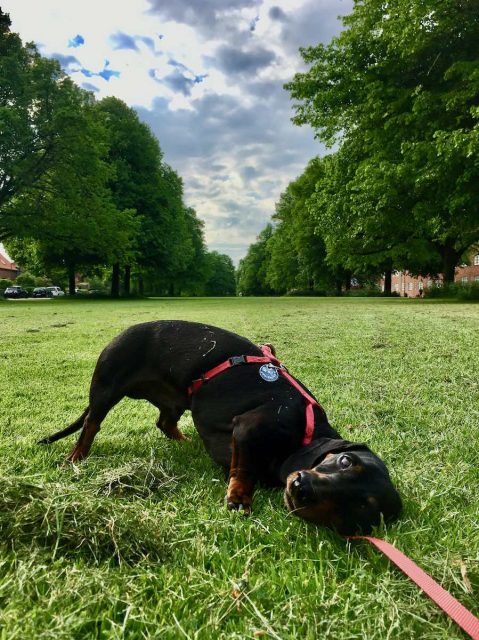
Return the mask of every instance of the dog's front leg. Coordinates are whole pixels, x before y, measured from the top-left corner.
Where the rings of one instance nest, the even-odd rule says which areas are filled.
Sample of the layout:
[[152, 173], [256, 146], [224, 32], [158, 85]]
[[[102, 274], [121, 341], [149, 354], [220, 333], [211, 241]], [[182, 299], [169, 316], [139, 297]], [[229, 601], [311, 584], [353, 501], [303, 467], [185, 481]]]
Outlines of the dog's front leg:
[[233, 434], [232, 445], [232, 454], [227, 495], [226, 497], [228, 509], [233, 510], [242, 510], [249, 515], [251, 511], [252, 497], [256, 480], [254, 471], [250, 461], [248, 459], [248, 447], [241, 443]]
[[255, 484], [259, 477], [265, 450], [264, 441], [265, 426], [263, 413], [259, 410], [253, 410], [233, 418], [232, 449], [228, 489], [226, 498], [228, 508], [234, 510], [242, 510], [246, 513], [250, 513]]

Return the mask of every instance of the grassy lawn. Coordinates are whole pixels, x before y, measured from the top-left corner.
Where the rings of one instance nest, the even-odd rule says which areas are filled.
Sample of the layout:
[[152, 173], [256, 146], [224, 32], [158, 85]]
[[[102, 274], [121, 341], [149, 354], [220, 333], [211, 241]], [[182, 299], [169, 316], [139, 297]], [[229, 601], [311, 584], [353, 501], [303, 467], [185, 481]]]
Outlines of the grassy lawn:
[[154, 319], [182, 319], [202, 321], [225, 327], [259, 342], [271, 341], [285, 364], [318, 396], [332, 423], [345, 438], [365, 442], [386, 460], [405, 501], [403, 520], [378, 533], [413, 558], [468, 607], [479, 615], [479, 305], [431, 301], [363, 299], [237, 299], [150, 300], [129, 302], [48, 300], [0, 302], [1, 343], [0, 348], [0, 636], [1, 640], [62, 638], [233, 638], [432, 639], [465, 638], [464, 634], [399, 572], [365, 542], [350, 544], [332, 533], [306, 523], [285, 512], [281, 491], [258, 489], [250, 518], [227, 512], [223, 502], [226, 485], [222, 472], [209, 460], [188, 416], [182, 418], [181, 427], [192, 439], [188, 444], [169, 441], [155, 428], [156, 410], [145, 402], [123, 400], [108, 416], [86, 462], [71, 468], [61, 464], [73, 443], [73, 437], [43, 448], [35, 445], [36, 440], [71, 423], [85, 408], [90, 377], [99, 352], [112, 337], [131, 324]]

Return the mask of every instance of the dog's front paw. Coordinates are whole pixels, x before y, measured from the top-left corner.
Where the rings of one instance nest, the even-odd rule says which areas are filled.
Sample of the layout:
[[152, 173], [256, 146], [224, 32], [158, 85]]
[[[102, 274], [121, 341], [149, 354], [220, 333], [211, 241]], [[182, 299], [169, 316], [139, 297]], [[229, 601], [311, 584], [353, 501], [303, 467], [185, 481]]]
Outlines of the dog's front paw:
[[240, 511], [246, 515], [251, 514], [251, 509], [253, 490], [253, 483], [248, 480], [240, 479], [236, 477], [232, 477], [230, 478], [226, 497], [226, 503], [229, 510]]
[[244, 513], [246, 515], [250, 515], [251, 511], [251, 501], [246, 497], [240, 498], [242, 497], [237, 497], [233, 498], [228, 496], [226, 498], [227, 509]]

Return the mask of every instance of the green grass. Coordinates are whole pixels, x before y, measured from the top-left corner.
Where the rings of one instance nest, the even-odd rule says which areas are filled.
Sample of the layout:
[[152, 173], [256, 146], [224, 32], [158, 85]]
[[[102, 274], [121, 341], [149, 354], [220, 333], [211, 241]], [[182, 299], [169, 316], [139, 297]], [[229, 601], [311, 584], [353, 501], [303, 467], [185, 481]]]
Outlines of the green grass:
[[431, 639], [464, 638], [464, 634], [399, 572], [366, 543], [349, 544], [332, 533], [301, 521], [284, 510], [281, 490], [257, 490], [252, 518], [225, 511], [225, 478], [207, 456], [187, 414], [180, 427], [192, 437], [189, 443], [170, 442], [155, 428], [156, 410], [145, 402], [123, 401], [109, 414], [86, 462], [74, 467], [61, 465], [74, 438], [41, 448], [35, 440], [69, 424], [85, 408], [90, 377], [99, 352], [112, 337], [131, 324], [152, 319], [177, 318], [207, 322], [228, 328], [259, 342], [271, 341], [288, 368], [314, 391], [343, 437], [365, 442], [386, 460], [405, 500], [403, 519], [379, 533], [414, 559], [477, 615], [479, 587], [479, 347], [479, 305], [432, 301], [366, 299], [235, 299], [154, 300], [116, 303], [107, 301], [14, 301], [0, 304], [2, 335], [0, 350], [0, 639], [5, 640], [83, 638], [234, 638]]

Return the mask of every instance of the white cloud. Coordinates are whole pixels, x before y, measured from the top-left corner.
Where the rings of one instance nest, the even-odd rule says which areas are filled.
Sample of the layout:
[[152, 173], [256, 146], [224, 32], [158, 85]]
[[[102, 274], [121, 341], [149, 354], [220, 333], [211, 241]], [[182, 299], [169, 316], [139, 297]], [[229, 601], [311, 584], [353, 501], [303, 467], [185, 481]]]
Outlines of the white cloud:
[[[274, 204], [287, 184], [302, 171], [310, 158], [322, 151], [309, 129], [294, 127], [290, 121], [292, 111], [289, 97], [282, 87], [302, 65], [297, 47], [328, 40], [341, 29], [335, 16], [351, 11], [352, 0], [179, 0], [167, 3], [159, 0], [132, 0], [122, 3], [115, 0], [83, 0], [81, 4], [56, 0], [3, 0], [2, 8], [11, 15], [13, 30], [19, 32], [23, 40], [38, 42], [44, 55], [57, 55], [77, 83], [95, 90], [97, 98], [114, 95], [134, 107], [158, 137], [166, 159], [184, 179], [186, 200], [205, 222], [207, 239], [211, 247], [227, 253], [238, 260], [274, 212]], [[121, 74], [108, 80], [98, 76], [87, 77], [81, 72], [82, 68], [98, 74], [108, 60], [108, 69]], [[84, 43], [72, 48], [68, 44], [78, 36], [84, 37]]]

